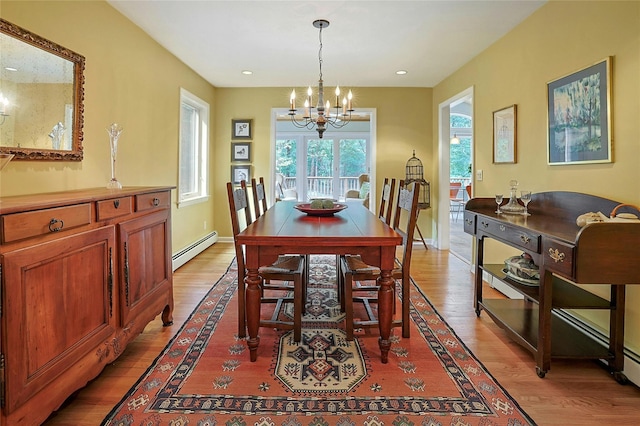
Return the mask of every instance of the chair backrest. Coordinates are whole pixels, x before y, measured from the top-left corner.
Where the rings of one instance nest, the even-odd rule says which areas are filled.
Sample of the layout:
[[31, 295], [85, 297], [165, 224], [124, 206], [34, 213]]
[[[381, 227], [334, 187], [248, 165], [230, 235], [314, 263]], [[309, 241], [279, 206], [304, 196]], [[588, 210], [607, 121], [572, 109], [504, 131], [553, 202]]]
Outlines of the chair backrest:
[[393, 204], [393, 200], [395, 192], [395, 187], [396, 183], [395, 178], [390, 179], [385, 177], [382, 189], [380, 207], [378, 217], [382, 220], [388, 225], [391, 225]]
[[458, 194], [461, 188], [461, 182], [450, 182], [450, 199], [458, 199]]
[[414, 235], [417, 223], [418, 207], [418, 201], [420, 185], [415, 182], [406, 186], [404, 180], [400, 180], [399, 188], [393, 225], [393, 229], [403, 237], [403, 254], [402, 258], [403, 280], [409, 280], [410, 266]]
[[473, 198], [472, 197], [471, 192], [472, 187], [471, 189], [471, 184], [467, 184], [465, 188], [469, 199]]
[[[246, 181], [242, 180], [239, 188], [234, 189], [233, 183], [227, 182], [227, 190], [235, 249], [238, 272], [238, 283], [243, 282], [245, 274], [244, 250], [242, 245], [238, 243], [237, 236], [245, 227], [252, 223], [249, 201], [246, 185]], [[244, 228], [243, 226], [242, 221], [244, 221]]]
[[258, 183], [255, 178], [251, 178], [251, 185], [253, 189], [252, 193], [253, 195], [254, 218], [256, 219], [266, 212], [268, 208], [266, 198], [265, 186], [263, 177], [260, 177]]

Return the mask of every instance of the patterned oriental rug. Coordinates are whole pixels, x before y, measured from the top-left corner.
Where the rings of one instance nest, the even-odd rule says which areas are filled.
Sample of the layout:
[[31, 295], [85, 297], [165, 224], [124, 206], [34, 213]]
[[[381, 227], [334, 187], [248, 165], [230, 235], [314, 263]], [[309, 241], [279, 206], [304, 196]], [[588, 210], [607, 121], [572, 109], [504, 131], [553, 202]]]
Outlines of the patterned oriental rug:
[[[380, 362], [377, 329], [357, 330], [354, 341], [348, 342], [342, 329], [343, 315], [336, 297], [335, 256], [311, 256], [307, 309], [304, 320], [302, 342], [293, 343], [292, 332], [261, 328], [257, 362], [250, 362], [246, 342], [237, 338], [237, 274], [235, 262], [207, 294], [163, 351], [133, 387], [103, 421], [102, 425], [258, 425], [262, 426], [333, 425], [401, 426], [532, 425], [533, 421], [504, 390], [465, 346], [414, 283], [411, 290], [411, 339], [402, 339], [400, 329], [393, 329], [394, 338], [387, 365]], [[292, 308], [285, 305], [283, 315], [290, 315]]]

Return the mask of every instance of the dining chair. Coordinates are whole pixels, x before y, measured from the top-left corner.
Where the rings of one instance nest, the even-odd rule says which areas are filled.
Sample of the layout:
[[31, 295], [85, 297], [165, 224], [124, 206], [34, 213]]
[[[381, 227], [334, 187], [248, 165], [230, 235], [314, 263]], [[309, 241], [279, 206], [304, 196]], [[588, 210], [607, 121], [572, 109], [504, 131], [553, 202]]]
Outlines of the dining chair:
[[256, 219], [266, 212], [268, 208], [265, 189], [264, 178], [261, 176], [257, 182], [255, 178], [251, 178], [251, 184], [253, 197], [254, 215], [254, 219]]
[[[303, 289], [306, 285], [305, 278], [305, 257], [297, 255], [281, 255], [272, 265], [260, 267], [258, 273], [262, 279], [261, 288], [263, 292], [260, 304], [276, 304], [270, 319], [261, 318], [259, 326], [294, 330], [294, 341], [299, 342], [301, 338], [302, 318], [304, 307]], [[246, 275], [244, 248], [237, 240], [237, 235], [245, 228], [252, 223], [252, 216], [250, 210], [246, 181], [242, 180], [239, 188], [234, 189], [233, 183], [227, 182], [227, 189], [235, 248], [238, 273], [238, 337], [246, 337], [246, 315], [244, 279]], [[294, 303], [293, 321], [282, 319], [281, 314], [285, 303]], [[278, 291], [284, 291], [285, 295], [273, 295]], [[264, 290], [269, 290], [268, 296]], [[264, 282], [268, 280], [268, 286]]]
[[[255, 178], [251, 178], [251, 185], [253, 189], [252, 195], [253, 193], [254, 219], [258, 218], [267, 211], [268, 207], [266, 199], [266, 193], [265, 189], [264, 178], [261, 176], [257, 182]], [[305, 311], [307, 291], [307, 284], [309, 281], [309, 271], [308, 267], [310, 260], [310, 256], [305, 254], [305, 279], [303, 283], [303, 315]], [[270, 289], [270, 281], [266, 278], [264, 281], [263, 289]]]
[[380, 206], [379, 210], [378, 217], [382, 220], [388, 225], [391, 226], [393, 203], [393, 197], [394, 197], [396, 181], [395, 178], [385, 178], [382, 189]]
[[462, 208], [464, 207], [464, 198], [460, 198], [458, 195], [461, 189], [461, 182], [450, 182], [450, 211], [451, 213], [455, 212], [455, 221], [457, 221]]
[[[377, 296], [371, 296], [353, 297], [354, 292], [365, 292], [370, 293], [378, 290], [377, 280], [380, 275], [380, 268], [366, 264], [359, 256], [344, 256], [340, 258], [341, 264], [339, 269], [341, 274], [338, 280], [339, 285], [343, 287], [341, 292], [344, 296], [345, 330], [348, 340], [353, 340], [354, 328], [361, 328], [378, 326], [378, 321], [371, 305], [373, 303], [377, 303]], [[420, 185], [414, 184], [406, 185], [402, 179], [399, 184], [399, 189], [392, 228], [403, 237], [403, 251], [401, 260], [396, 259], [395, 266], [392, 272], [392, 279], [401, 281], [401, 303], [402, 309], [401, 318], [393, 321], [392, 327], [402, 327], [402, 336], [406, 338], [410, 336], [409, 318], [410, 276], [410, 270], [413, 241], [413, 237], [416, 226]], [[354, 303], [363, 303], [367, 318], [356, 321], [354, 317]], [[375, 280], [377, 285], [366, 285], [362, 283]]]
[[[395, 192], [395, 188], [396, 182], [395, 178], [385, 178], [383, 183], [381, 195], [381, 200], [378, 214], [378, 218], [391, 227], [393, 205], [393, 199]], [[344, 313], [345, 307], [343, 289], [343, 285], [338, 285], [338, 299], [341, 303], [341, 308]], [[339, 259], [345, 255], [336, 257], [336, 273], [339, 281], [342, 275], [340, 270], [342, 262]]]

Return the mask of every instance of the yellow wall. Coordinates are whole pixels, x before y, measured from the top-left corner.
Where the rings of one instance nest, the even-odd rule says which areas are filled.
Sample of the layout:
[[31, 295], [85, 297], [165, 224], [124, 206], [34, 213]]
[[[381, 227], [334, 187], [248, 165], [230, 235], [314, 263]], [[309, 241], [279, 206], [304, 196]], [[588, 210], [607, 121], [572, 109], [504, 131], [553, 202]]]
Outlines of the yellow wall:
[[[358, 108], [377, 108], [377, 187], [385, 176], [403, 177], [405, 165], [414, 148], [425, 167], [425, 179], [432, 181], [432, 206], [438, 202], [434, 184], [439, 171], [437, 126], [438, 104], [473, 85], [474, 89], [474, 118], [475, 168], [484, 170], [484, 181], [475, 183], [475, 196], [491, 196], [497, 191], [506, 192], [508, 180], [516, 179], [535, 192], [553, 190], [585, 192], [640, 205], [640, 146], [637, 129], [640, 113], [640, 1], [550, 2], [492, 46], [434, 88], [357, 88]], [[86, 56], [84, 155], [83, 162], [12, 162], [0, 175], [0, 189], [2, 196], [104, 186], [110, 177], [109, 145], [105, 127], [117, 121], [125, 128], [119, 143], [117, 178], [126, 185], [177, 185], [179, 89], [183, 87], [212, 105], [211, 201], [173, 210], [173, 250], [174, 254], [214, 229], [223, 237], [231, 235], [224, 184], [230, 179], [230, 127], [232, 118], [254, 119], [253, 159], [254, 175], [269, 178], [271, 108], [288, 106], [289, 88], [237, 89], [215, 89], [103, 1], [60, 2], [56, 1], [1, 1], [0, 17]], [[613, 112], [614, 162], [610, 164], [548, 166], [546, 160], [546, 83], [608, 57], [613, 56]], [[518, 105], [518, 164], [492, 165], [492, 111], [514, 104]], [[627, 340], [630, 347], [640, 349], [640, 290], [633, 286], [628, 289]], [[432, 227], [427, 225], [434, 211], [429, 210], [420, 216], [425, 237], [432, 238]]]
[[[516, 179], [525, 187], [535, 192], [562, 190], [588, 193], [640, 206], [640, 139], [637, 132], [640, 119], [640, 1], [551, 1], [508, 34], [435, 87], [433, 93], [434, 112], [433, 121], [437, 122], [438, 105], [469, 87], [474, 86], [474, 118], [475, 168], [484, 170], [484, 181], [475, 183], [475, 196], [490, 197], [499, 192], [508, 193], [508, 180]], [[603, 164], [552, 166], [547, 165], [546, 106], [546, 84], [550, 82], [600, 61], [609, 56], [613, 57], [612, 92], [613, 163]], [[492, 112], [512, 104], [517, 104], [517, 164], [492, 165]], [[628, 286], [626, 337], [627, 345], [637, 351], [640, 347], [640, 286]], [[602, 328], [607, 328], [607, 316], [582, 312]], [[588, 286], [592, 290], [608, 298], [608, 286]], [[495, 261], [506, 258], [505, 252], [493, 245]], [[433, 169], [437, 168], [437, 144], [433, 144]]]
[[[13, 161], [1, 172], [0, 192], [4, 196], [105, 186], [110, 178], [109, 138], [105, 129], [113, 122], [119, 122], [125, 128], [119, 142], [116, 177], [126, 186], [177, 185], [179, 93], [181, 86], [214, 106], [215, 89], [104, 1], [63, 2], [53, 1], [3, 1], [0, 5], [0, 17], [85, 56], [84, 160], [80, 162], [61, 162]], [[208, 202], [178, 209], [173, 206], [173, 252], [177, 252], [213, 230], [213, 199]], [[172, 196], [175, 202], [177, 193], [174, 189]], [[203, 222], [207, 221], [207, 229], [203, 229]]]
[[[354, 95], [357, 99], [356, 108], [375, 108], [377, 117], [377, 156], [376, 160], [378, 197], [384, 177], [404, 178], [406, 161], [410, 158], [414, 149], [417, 157], [425, 161], [431, 151], [431, 89], [423, 88], [354, 88]], [[217, 229], [221, 236], [231, 236], [231, 231], [225, 185], [230, 179], [231, 119], [253, 119], [252, 162], [252, 172], [254, 177], [263, 176], [268, 187], [272, 187], [270, 180], [270, 166], [273, 159], [270, 152], [271, 136], [271, 108], [287, 108], [291, 88], [217, 88], [216, 93], [216, 116], [215, 152], [217, 169], [213, 170], [215, 183], [212, 193], [217, 202], [214, 211]], [[432, 171], [425, 167], [425, 180], [431, 180]], [[424, 214], [420, 216], [421, 223], [430, 220], [430, 214]], [[430, 234], [425, 231], [425, 239]], [[427, 225], [420, 229], [429, 229]]]

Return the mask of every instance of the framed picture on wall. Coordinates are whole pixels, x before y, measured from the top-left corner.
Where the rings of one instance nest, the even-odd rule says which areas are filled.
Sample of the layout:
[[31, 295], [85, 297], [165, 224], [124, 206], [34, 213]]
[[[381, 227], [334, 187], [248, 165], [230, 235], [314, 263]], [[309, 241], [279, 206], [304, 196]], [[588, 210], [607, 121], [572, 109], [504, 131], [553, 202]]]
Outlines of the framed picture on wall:
[[251, 143], [232, 143], [231, 158], [231, 162], [250, 162], [251, 152]]
[[517, 158], [516, 152], [517, 148], [517, 135], [516, 122], [517, 108], [515, 104], [493, 112], [493, 163], [497, 164], [504, 163], [517, 163]]
[[607, 58], [593, 65], [551, 82], [547, 83], [548, 117], [548, 164], [553, 165], [596, 163], [612, 162], [611, 121], [611, 57]]
[[232, 139], [238, 140], [243, 139], [250, 140], [252, 137], [252, 120], [248, 119], [232, 119]]
[[251, 178], [251, 165], [237, 165], [235, 166], [231, 166], [231, 179], [234, 184], [239, 184], [243, 180], [250, 182]]

